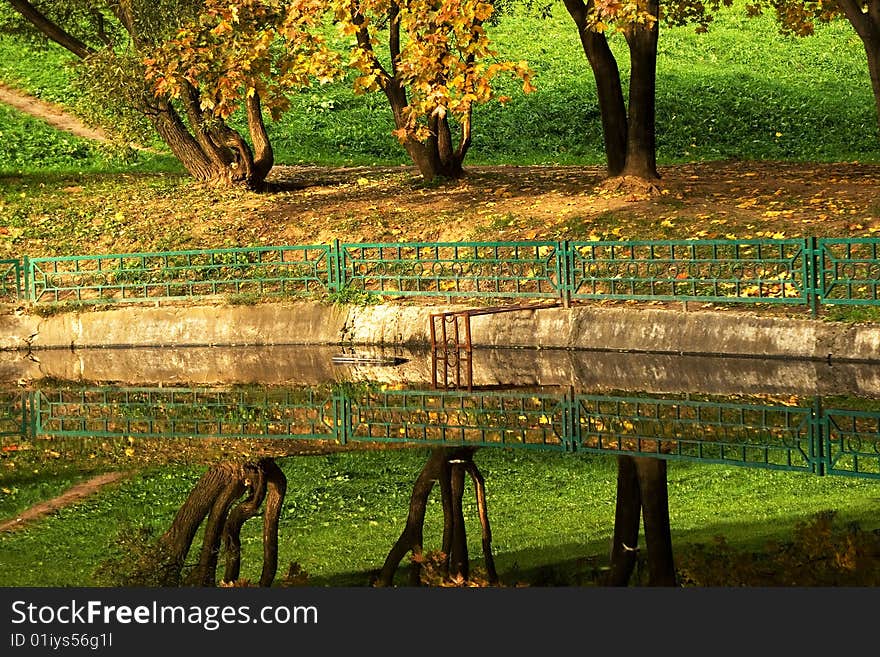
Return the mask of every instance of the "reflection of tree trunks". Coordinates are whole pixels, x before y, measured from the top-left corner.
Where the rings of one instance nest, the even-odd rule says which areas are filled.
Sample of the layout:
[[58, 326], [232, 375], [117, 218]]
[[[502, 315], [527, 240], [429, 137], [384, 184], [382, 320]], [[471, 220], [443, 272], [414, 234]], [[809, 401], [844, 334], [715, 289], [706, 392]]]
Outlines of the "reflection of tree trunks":
[[270, 587], [277, 571], [278, 563], [278, 531], [283, 502], [286, 494], [287, 482], [285, 474], [272, 459], [265, 459], [262, 463], [266, 477], [267, 491], [264, 515], [263, 537], [264, 557], [260, 583], [261, 587]]
[[646, 543], [648, 550], [649, 586], [674, 586], [676, 582], [668, 505], [667, 472], [667, 463], [664, 459], [644, 458], [636, 458], [636, 465], [638, 472]]
[[[182, 583], [194, 586], [214, 586], [216, 577], [216, 569], [222, 540], [227, 548], [227, 560], [224, 581], [231, 582], [238, 579], [240, 568], [240, 530], [245, 521], [257, 514], [264, 499], [266, 503], [263, 534], [264, 560], [260, 586], [270, 586], [277, 570], [277, 545], [280, 510], [286, 490], [286, 477], [272, 459], [263, 459], [255, 464], [224, 463], [213, 467], [203, 475], [177, 513], [170, 527], [160, 538], [157, 547], [162, 559], [158, 582], [164, 586], [173, 586]], [[197, 563], [189, 573], [183, 574], [185, 562], [195, 535], [205, 520], [204, 536]], [[248, 497], [235, 506], [236, 501], [249, 489]]]
[[627, 456], [618, 456], [617, 494], [614, 533], [611, 551], [611, 569], [608, 576], [608, 584], [614, 586], [627, 586], [636, 564], [641, 510], [641, 502], [638, 472], [634, 458]]
[[451, 467], [452, 527], [451, 547], [448, 553], [449, 568], [451, 572], [466, 580], [469, 574], [469, 564], [465, 523], [463, 511], [464, 478], [465, 472], [461, 462], [454, 462]]
[[482, 533], [482, 543], [489, 583], [498, 583], [491, 551], [491, 534], [486, 507], [485, 487], [484, 480], [472, 459], [476, 448], [464, 447], [460, 448], [435, 448], [416, 480], [411, 497], [407, 521], [403, 531], [390, 551], [376, 580], [376, 586], [391, 586], [397, 569], [404, 556], [411, 550], [415, 558], [410, 573], [409, 584], [416, 587], [421, 581], [421, 567], [418, 557], [422, 556], [423, 546], [424, 524], [428, 498], [435, 484], [439, 483], [443, 513], [442, 551], [445, 556], [444, 575], [465, 579], [469, 576], [469, 564], [463, 508], [464, 479], [465, 473], [469, 474], [474, 482]]
[[640, 518], [640, 513], [643, 517], [650, 586], [674, 586], [676, 582], [668, 507], [667, 470], [666, 460], [644, 457], [618, 456], [617, 502], [613, 543], [611, 553], [611, 566], [607, 583], [614, 586], [627, 586], [636, 563]]
[[492, 539], [487, 507], [486, 503], [485, 482], [483, 477], [479, 470], [473, 462], [467, 462], [465, 466], [474, 482], [479, 516], [482, 530], [482, 548], [486, 566], [488, 581], [491, 583], [497, 583], [498, 579], [491, 548], [491, 543]]

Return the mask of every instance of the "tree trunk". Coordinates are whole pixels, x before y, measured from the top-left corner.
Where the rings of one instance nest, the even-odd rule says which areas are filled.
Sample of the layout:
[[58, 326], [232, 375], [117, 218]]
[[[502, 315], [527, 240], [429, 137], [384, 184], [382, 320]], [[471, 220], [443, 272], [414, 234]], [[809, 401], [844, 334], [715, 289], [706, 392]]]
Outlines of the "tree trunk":
[[[407, 519], [404, 529], [387, 556], [376, 582], [376, 586], [389, 586], [393, 584], [394, 573], [407, 552], [412, 551], [414, 555], [421, 556], [423, 547], [423, 530], [428, 498], [439, 476], [442, 461], [445, 457], [442, 449], [432, 450], [431, 455], [417, 478], [411, 495]], [[418, 564], [414, 563], [411, 573], [415, 572], [415, 577], [411, 577], [409, 585], [418, 585]]]
[[[469, 474], [474, 482], [479, 516], [482, 528], [482, 543], [488, 582], [495, 585], [498, 580], [491, 552], [491, 534], [486, 507], [485, 484], [482, 476], [473, 460], [474, 447], [438, 448], [433, 449], [414, 484], [406, 524], [402, 533], [388, 554], [375, 582], [375, 586], [391, 586], [398, 566], [408, 551], [412, 550], [415, 557], [420, 557], [423, 549], [423, 530], [428, 498], [436, 482], [440, 484], [443, 513], [442, 553], [444, 557], [441, 575], [466, 581], [470, 575], [463, 505], [464, 479], [465, 473]], [[422, 584], [420, 559], [414, 558], [409, 585], [416, 586]]]
[[[282, 471], [272, 459], [262, 459], [256, 463], [243, 464], [225, 463], [212, 467], [200, 479], [178, 511], [168, 530], [160, 537], [155, 547], [159, 562], [151, 565], [160, 571], [148, 579], [157, 581], [160, 586], [175, 586], [181, 583], [194, 586], [211, 586], [215, 585], [216, 569], [222, 539], [228, 550], [224, 580], [230, 583], [238, 579], [240, 566], [240, 530], [245, 521], [257, 514], [262, 503], [266, 502], [263, 533], [264, 555], [260, 586], [271, 586], [277, 570], [277, 546], [280, 511], [286, 491], [286, 479]], [[197, 564], [188, 574], [181, 575], [194, 538], [204, 520], [204, 536]], [[233, 508], [236, 501], [249, 488], [251, 492], [248, 497]]]
[[840, 8], [861, 40], [866, 53], [869, 72], [875, 103], [878, 128], [880, 128], [880, 0], [867, 0], [867, 11], [862, 11], [863, 3], [859, 0], [837, 0]]
[[566, 7], [577, 27], [583, 50], [594, 75], [603, 130], [608, 175], [613, 177], [622, 174], [626, 159], [627, 125], [627, 116], [618, 65], [604, 34], [591, 31], [587, 24], [587, 7], [582, 0], [565, 0]]
[[636, 457], [635, 461], [642, 505], [645, 539], [648, 554], [649, 586], [676, 586], [676, 581], [668, 506], [667, 465], [666, 460], [647, 457]]
[[[629, 27], [625, 33], [627, 43], [629, 47], [631, 67], [630, 77], [626, 163], [622, 175], [635, 177], [647, 180], [659, 179], [656, 166], [655, 104], [657, 48], [659, 33], [659, 22], [655, 20], [652, 24], [636, 24]], [[643, 9], [655, 17], [659, 17], [659, 0], [646, 0]]]
[[865, 35], [861, 37], [866, 54], [869, 72], [875, 103], [876, 118], [878, 126], [878, 134], [880, 134], [880, 0], [876, 0], [873, 4], [875, 8], [874, 14], [871, 18], [871, 29], [865, 30]]
[[[181, 102], [190, 124], [189, 130], [168, 99], [154, 98], [146, 101], [139, 97], [127, 99], [141, 111], [186, 170], [197, 180], [222, 187], [243, 186], [255, 191], [266, 190], [265, 179], [275, 161], [263, 120], [258, 96], [249, 97], [246, 108], [249, 128], [256, 155], [252, 152], [251, 147], [240, 134], [221, 121], [214, 127], [207, 129], [198, 98], [198, 91], [187, 83]], [[10, 0], [12, 7], [45, 36], [82, 60], [95, 53], [94, 49], [46, 17], [27, 0]], [[135, 20], [128, 3], [110, 3], [110, 8], [128, 32], [135, 51], [143, 42], [137, 32]]]
[[607, 584], [611, 586], [627, 586], [631, 578], [637, 560], [641, 507], [642, 503], [638, 472], [635, 459], [629, 456], [623, 455], [617, 457], [618, 466], [615, 522], [610, 561], [611, 568], [607, 577]]

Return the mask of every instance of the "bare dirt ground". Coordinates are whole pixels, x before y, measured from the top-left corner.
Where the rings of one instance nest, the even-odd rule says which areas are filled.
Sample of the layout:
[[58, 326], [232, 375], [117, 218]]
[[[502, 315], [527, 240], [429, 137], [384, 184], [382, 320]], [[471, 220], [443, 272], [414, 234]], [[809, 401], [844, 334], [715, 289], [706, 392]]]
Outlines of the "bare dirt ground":
[[260, 217], [253, 217], [264, 231], [287, 243], [323, 242], [336, 237], [350, 241], [452, 241], [474, 239], [648, 239], [796, 237], [804, 235], [837, 236], [875, 236], [880, 233], [880, 169], [879, 165], [722, 161], [661, 167], [660, 194], [649, 195], [606, 190], [603, 167], [581, 166], [471, 166], [461, 181], [434, 186], [421, 183], [409, 167], [357, 167], [353, 168], [275, 167], [274, 179], [288, 189], [261, 208]]
[[0, 532], [14, 531], [24, 527], [31, 522], [54, 512], [61, 508], [75, 503], [89, 496], [103, 487], [121, 480], [127, 475], [123, 472], [111, 472], [99, 475], [72, 487], [61, 494], [51, 499], [32, 506], [14, 518], [0, 523]]
[[34, 98], [4, 85], [0, 83], [0, 102], [8, 105], [20, 111], [44, 120], [57, 128], [87, 139], [102, 141], [107, 141], [106, 135], [101, 131], [88, 127], [75, 117], [67, 113], [59, 106]]

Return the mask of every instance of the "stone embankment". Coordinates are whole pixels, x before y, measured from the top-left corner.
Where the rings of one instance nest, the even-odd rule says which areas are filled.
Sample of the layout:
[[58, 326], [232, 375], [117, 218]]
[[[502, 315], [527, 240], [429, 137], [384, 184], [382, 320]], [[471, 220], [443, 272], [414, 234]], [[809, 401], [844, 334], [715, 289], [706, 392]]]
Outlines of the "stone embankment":
[[[34, 351], [60, 348], [315, 345], [362, 345], [424, 347], [430, 344], [430, 314], [464, 307], [384, 304], [364, 307], [312, 302], [273, 304], [145, 307], [137, 306], [98, 311], [72, 312], [43, 317], [24, 313], [0, 315], [0, 345], [1, 349]], [[578, 306], [567, 309], [556, 307], [471, 317], [473, 347], [491, 347], [617, 351], [668, 354], [690, 354], [869, 362], [880, 361], [880, 323], [853, 324], [768, 316], [742, 311], [680, 311], [664, 309]]]

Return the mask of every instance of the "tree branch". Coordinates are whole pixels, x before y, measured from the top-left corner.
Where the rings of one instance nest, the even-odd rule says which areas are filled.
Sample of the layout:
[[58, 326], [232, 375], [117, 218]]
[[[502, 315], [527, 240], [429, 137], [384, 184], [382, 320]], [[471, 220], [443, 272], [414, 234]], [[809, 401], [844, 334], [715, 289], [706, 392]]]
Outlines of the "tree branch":
[[85, 59], [96, 51], [95, 50], [50, 20], [26, 0], [10, 0], [12, 7], [49, 39], [53, 41], [81, 59]]

